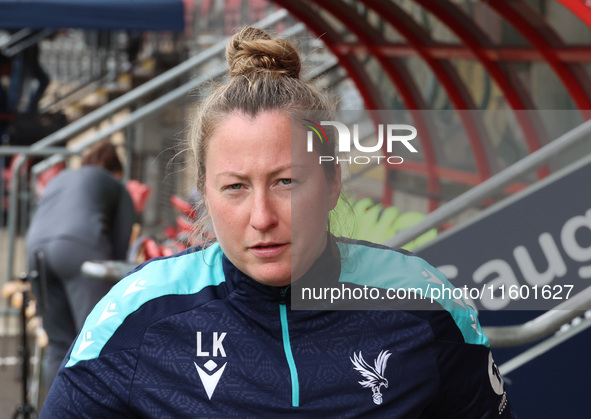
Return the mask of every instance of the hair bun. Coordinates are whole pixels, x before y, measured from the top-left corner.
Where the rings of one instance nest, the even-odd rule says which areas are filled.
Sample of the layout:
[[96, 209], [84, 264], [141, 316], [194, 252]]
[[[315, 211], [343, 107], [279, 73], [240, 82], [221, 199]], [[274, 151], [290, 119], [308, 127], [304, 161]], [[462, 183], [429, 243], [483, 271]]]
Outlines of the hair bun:
[[252, 73], [271, 72], [281, 75], [297, 78], [299, 77], [301, 68], [301, 63], [299, 55], [293, 46], [286, 40], [279, 38], [273, 38], [263, 30], [251, 27], [246, 27], [232, 37], [226, 48], [226, 57], [229, 67], [231, 77]]

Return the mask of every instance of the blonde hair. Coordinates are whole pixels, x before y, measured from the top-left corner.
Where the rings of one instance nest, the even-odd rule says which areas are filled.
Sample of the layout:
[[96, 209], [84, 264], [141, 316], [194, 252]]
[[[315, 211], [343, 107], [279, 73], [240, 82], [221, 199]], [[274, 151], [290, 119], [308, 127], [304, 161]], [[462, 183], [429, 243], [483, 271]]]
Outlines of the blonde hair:
[[[315, 116], [322, 115], [324, 120], [331, 120], [337, 102], [326, 92], [301, 79], [300, 75], [302, 67], [300, 57], [293, 45], [284, 39], [272, 37], [263, 30], [250, 27], [245, 27], [228, 42], [226, 49], [226, 58], [229, 69], [229, 78], [227, 82], [218, 86], [196, 109], [191, 119], [188, 141], [193, 160], [195, 184], [199, 193], [205, 196], [206, 157], [208, 141], [224, 120], [233, 114], [238, 114], [254, 119], [262, 112], [279, 110], [289, 113], [296, 111], [313, 111]], [[210, 228], [210, 221], [206, 211], [202, 211], [196, 223], [196, 234], [205, 234]], [[334, 140], [325, 142], [318, 151], [323, 155], [334, 155]], [[323, 165], [327, 178], [334, 177], [336, 170], [334, 165]]]

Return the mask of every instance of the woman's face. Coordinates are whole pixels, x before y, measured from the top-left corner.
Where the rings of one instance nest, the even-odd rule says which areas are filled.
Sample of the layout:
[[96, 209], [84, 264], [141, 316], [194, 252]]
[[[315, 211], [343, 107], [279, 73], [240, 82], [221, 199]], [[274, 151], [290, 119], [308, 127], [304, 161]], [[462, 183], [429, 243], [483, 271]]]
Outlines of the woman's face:
[[304, 144], [305, 134], [302, 128], [302, 147], [292, 153], [291, 140], [291, 121], [288, 114], [278, 111], [260, 113], [253, 121], [239, 114], [230, 115], [215, 131], [208, 144], [206, 159], [205, 201], [213, 224], [216, 237], [226, 255], [238, 269], [259, 282], [274, 286], [285, 286], [296, 280], [306, 272], [325, 248], [328, 212], [336, 206], [341, 186], [339, 170], [334, 180], [328, 181], [315, 153], [306, 153]]

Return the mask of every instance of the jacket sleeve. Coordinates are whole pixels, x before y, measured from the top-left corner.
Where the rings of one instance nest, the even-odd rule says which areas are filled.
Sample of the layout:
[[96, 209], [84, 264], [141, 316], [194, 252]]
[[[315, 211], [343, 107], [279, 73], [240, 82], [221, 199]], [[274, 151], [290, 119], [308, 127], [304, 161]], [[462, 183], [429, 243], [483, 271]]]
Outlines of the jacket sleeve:
[[490, 418], [498, 418], [505, 419], [514, 418], [506, 393], [503, 380], [494, 361], [489, 347], [483, 345], [443, 341], [436, 344], [438, 357], [440, 385], [437, 401], [433, 407], [433, 417], [449, 419], [454, 418], [477, 418], [481, 419]]
[[136, 350], [124, 350], [100, 356], [94, 359], [81, 361], [71, 366], [65, 367], [66, 362], [69, 358], [69, 353], [60, 369], [54, 381], [39, 417], [44, 419], [83, 418], [132, 418], [136, 416], [129, 407], [130, 388], [136, 363]]

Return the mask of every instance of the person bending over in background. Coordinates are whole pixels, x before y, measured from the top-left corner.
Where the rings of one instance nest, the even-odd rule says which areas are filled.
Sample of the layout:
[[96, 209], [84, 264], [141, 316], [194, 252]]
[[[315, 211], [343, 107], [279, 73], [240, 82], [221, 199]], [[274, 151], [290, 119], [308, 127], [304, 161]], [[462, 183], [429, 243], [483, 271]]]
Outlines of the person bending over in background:
[[44, 384], [50, 386], [71, 344], [82, 327], [85, 318], [96, 304], [109, 290], [112, 284], [83, 277], [80, 266], [87, 260], [125, 260], [135, 214], [132, 201], [125, 187], [120, 181], [122, 174], [122, 165], [117, 155], [115, 147], [110, 143], [103, 143], [82, 159], [82, 167], [74, 170], [64, 170], [50, 182], [40, 199], [27, 235], [27, 249], [29, 270], [37, 269], [37, 253], [43, 252], [48, 295], [40, 296], [41, 289], [36, 282], [33, 287], [36, 298], [47, 301], [47, 310], [38, 303], [44, 326], [49, 338], [49, 344], [44, 361]]

